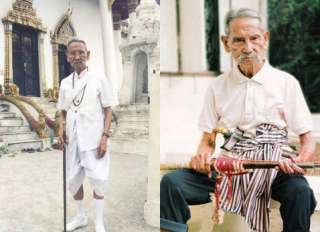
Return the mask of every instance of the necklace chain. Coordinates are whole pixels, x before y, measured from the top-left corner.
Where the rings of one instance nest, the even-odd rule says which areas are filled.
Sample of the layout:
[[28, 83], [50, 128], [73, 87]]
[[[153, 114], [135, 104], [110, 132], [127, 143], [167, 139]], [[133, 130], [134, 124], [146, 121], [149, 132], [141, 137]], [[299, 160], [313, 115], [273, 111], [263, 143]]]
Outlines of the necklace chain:
[[[86, 83], [82, 90], [82, 95], [80, 99], [80, 101], [75, 102], [74, 98], [73, 100], [73, 105], [77, 107], [80, 106], [83, 100], [85, 92], [87, 85]], [[74, 90], [74, 83], [75, 85], [74, 80], [75, 76], [75, 72], [73, 72], [72, 81], [72, 86]], [[88, 72], [88, 68], [87, 66], [87, 70]]]

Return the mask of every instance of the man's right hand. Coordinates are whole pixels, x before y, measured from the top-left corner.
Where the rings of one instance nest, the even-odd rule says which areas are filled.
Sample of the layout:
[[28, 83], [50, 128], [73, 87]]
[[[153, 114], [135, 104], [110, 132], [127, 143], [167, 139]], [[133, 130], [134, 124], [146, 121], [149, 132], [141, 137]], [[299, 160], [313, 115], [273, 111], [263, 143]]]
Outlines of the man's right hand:
[[66, 135], [65, 131], [64, 130], [60, 130], [58, 133], [58, 145], [61, 150], [63, 149], [63, 145], [66, 144], [68, 144], [69, 143], [68, 138]]
[[196, 171], [203, 173], [208, 174], [209, 177], [211, 177], [211, 166], [210, 168], [211, 162], [211, 156], [212, 148], [210, 147], [205, 147], [203, 148], [198, 150], [198, 151], [197, 155], [193, 156], [191, 160], [191, 167]]

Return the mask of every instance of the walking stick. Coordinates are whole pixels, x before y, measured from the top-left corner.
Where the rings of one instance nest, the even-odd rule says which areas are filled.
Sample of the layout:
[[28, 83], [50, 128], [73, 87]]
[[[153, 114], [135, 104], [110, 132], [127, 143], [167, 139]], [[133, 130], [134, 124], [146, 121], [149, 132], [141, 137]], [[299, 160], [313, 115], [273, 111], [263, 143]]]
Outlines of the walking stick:
[[64, 143], [63, 148], [63, 205], [64, 213], [63, 211], [64, 215], [64, 232], [66, 232], [66, 210], [67, 212], [66, 205], [66, 147]]

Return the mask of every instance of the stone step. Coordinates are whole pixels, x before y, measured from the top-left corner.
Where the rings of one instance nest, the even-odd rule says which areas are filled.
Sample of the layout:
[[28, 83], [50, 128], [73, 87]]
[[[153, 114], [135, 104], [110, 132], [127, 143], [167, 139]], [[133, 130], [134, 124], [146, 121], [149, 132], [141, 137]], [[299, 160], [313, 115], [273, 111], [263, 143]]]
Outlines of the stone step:
[[148, 134], [149, 132], [149, 128], [147, 127], [125, 127], [121, 126], [123, 127], [118, 127], [112, 128], [115, 134], [128, 134], [132, 133], [143, 134]]
[[19, 132], [13, 131], [15, 132], [9, 132], [2, 134], [1, 134], [0, 138], [2, 138], [3, 142], [17, 141], [26, 140], [31, 140], [38, 139], [38, 137], [36, 133], [34, 132]]
[[140, 128], [144, 128], [142, 129], [148, 128], [148, 122], [144, 121], [121, 121], [123, 122], [118, 122], [118, 127], [123, 128], [137, 129], [138, 130]]
[[26, 150], [27, 149], [39, 150], [43, 150], [50, 147], [49, 143], [50, 145], [49, 139], [36, 139], [32, 140], [26, 140], [18, 141], [20, 140], [8, 142], [8, 148], [9, 152]]
[[0, 126], [0, 134], [11, 132], [13, 132], [13, 131], [18, 133], [21, 132], [30, 132], [30, 130], [29, 126]]
[[149, 113], [147, 112], [135, 112], [129, 111], [123, 112], [125, 111], [118, 112], [114, 111], [114, 113], [117, 117], [118, 119], [122, 118], [131, 117], [138, 117], [136, 118], [143, 117], [147, 118], [149, 117]]
[[0, 122], [0, 127], [5, 126], [21, 126], [23, 125], [23, 121], [22, 118], [15, 117], [17, 118], [5, 119], [1, 119]]
[[118, 118], [117, 116], [118, 122], [121, 121], [147, 121], [148, 123], [149, 117], [145, 115], [127, 115], [121, 114]]
[[110, 149], [112, 153], [130, 154], [143, 155], [147, 155], [148, 145], [148, 140], [146, 139], [129, 139], [131, 138], [121, 139], [111, 138], [111, 144]]
[[142, 132], [114, 132], [116, 133], [112, 134], [111, 138], [116, 139], [124, 140], [133, 139], [147, 139], [148, 137], [148, 133]]
[[16, 117], [16, 114], [15, 113], [7, 112], [0, 112], [0, 119], [5, 119], [12, 118]]
[[119, 111], [133, 110], [134, 111], [148, 111], [149, 109], [149, 105], [145, 104], [135, 104], [133, 105], [119, 105], [114, 108], [114, 110]]
[[10, 106], [8, 104], [2, 103], [0, 105], [0, 112], [9, 112]]

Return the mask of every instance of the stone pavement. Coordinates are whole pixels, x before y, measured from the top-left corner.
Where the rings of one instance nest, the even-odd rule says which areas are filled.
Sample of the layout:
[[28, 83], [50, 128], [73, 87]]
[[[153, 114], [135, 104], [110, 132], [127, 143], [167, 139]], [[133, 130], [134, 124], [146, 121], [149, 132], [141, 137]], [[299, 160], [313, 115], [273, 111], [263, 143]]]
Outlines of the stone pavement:
[[[12, 156], [2, 156], [0, 159], [0, 232], [58, 232], [62, 231], [63, 225], [62, 158], [62, 153], [58, 151], [49, 151], [37, 153], [23, 153]], [[134, 155], [114, 154], [111, 157], [111, 168], [106, 197], [105, 215], [104, 219], [107, 223], [109, 232], [158, 232], [159, 229], [151, 227], [145, 224], [143, 217], [143, 208], [146, 197], [147, 156]], [[92, 194], [89, 183], [85, 181], [85, 203], [87, 214], [89, 218], [89, 226], [83, 229], [77, 230], [77, 232], [93, 232], [93, 213]], [[68, 193], [68, 218], [72, 217], [75, 209], [70, 196]]]

